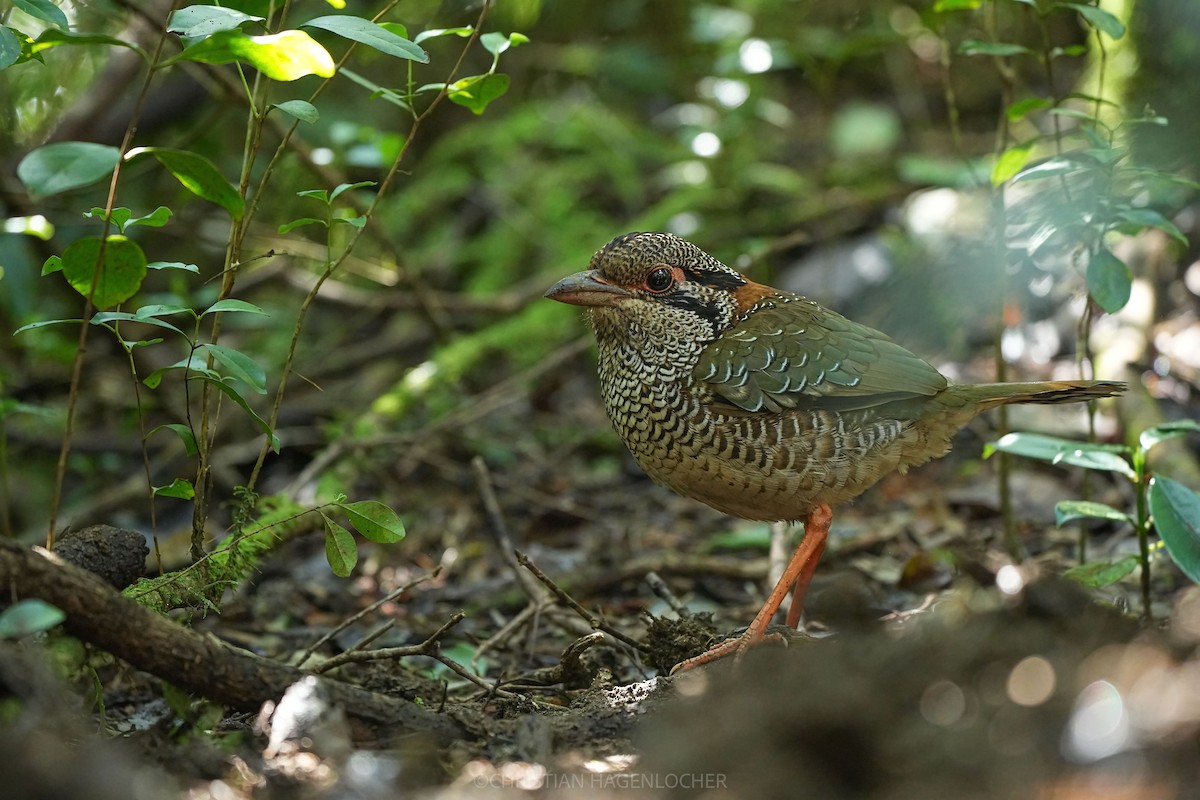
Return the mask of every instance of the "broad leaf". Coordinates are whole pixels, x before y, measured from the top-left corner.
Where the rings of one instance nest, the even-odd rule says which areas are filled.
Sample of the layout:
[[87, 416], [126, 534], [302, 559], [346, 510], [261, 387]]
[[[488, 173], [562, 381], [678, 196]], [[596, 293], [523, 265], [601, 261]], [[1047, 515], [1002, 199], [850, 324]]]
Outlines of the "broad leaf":
[[1071, 3], [1059, 3], [1057, 7], [1068, 8], [1076, 11], [1098, 30], [1107, 34], [1114, 39], [1121, 39], [1125, 33], [1125, 27], [1115, 15], [1096, 6], [1079, 3]]
[[346, 529], [329, 518], [323, 515], [326, 531], [326, 552], [327, 560], [334, 574], [340, 577], [348, 577], [352, 572], [357, 562], [358, 556], [357, 546], [351, 533]]
[[69, 22], [64, 12], [49, 0], [12, 0], [13, 5], [28, 15], [60, 29], [69, 29]]
[[392, 509], [380, 502], [369, 500], [352, 503], [340, 503], [340, 507], [345, 511], [352, 526], [370, 541], [381, 543], [393, 543], [402, 540], [406, 534], [403, 523]]
[[991, 176], [991, 182], [993, 186], [999, 186], [1020, 173], [1031, 157], [1033, 146], [1033, 142], [1027, 142], [1007, 149], [998, 158], [993, 168]]
[[1165, 440], [1189, 433], [1195, 433], [1200, 432], [1200, 422], [1189, 419], [1183, 419], [1152, 427], [1142, 432], [1139, 437], [1139, 444], [1142, 449], [1148, 451], [1157, 444]]
[[529, 42], [528, 36], [518, 33], [507, 35], [497, 32], [489, 32], [481, 35], [479, 40], [481, 45], [494, 56], [498, 56], [512, 47]]
[[170, 61], [188, 60], [214, 64], [223, 64], [240, 61], [250, 64], [272, 80], [290, 81], [313, 74], [323, 77], [332, 77], [335, 71], [335, 64], [328, 52], [304, 31], [290, 30], [271, 35], [253, 36], [245, 34], [238, 30], [225, 30], [192, 44]]
[[988, 457], [997, 450], [1057, 464], [1064, 463], [1095, 470], [1117, 472], [1132, 479], [1136, 476], [1129, 463], [1119, 455], [1126, 448], [1069, 440], [1040, 434], [1024, 433], [1009, 433], [994, 443], [987, 445], [984, 450], [984, 458]]
[[1102, 503], [1091, 501], [1068, 500], [1059, 502], [1056, 506], [1056, 525], [1061, 526], [1070, 521], [1083, 518], [1100, 519], [1123, 522], [1134, 524], [1134, 520], [1128, 515], [1112, 507]]
[[319, 17], [301, 24], [301, 27], [313, 27], [329, 31], [345, 38], [365, 45], [391, 56], [416, 61], [420, 63], [428, 63], [428, 55], [424, 50], [412, 42], [368, 20], [358, 17], [346, 15], [331, 15]]
[[266, 316], [270, 315], [260, 307], [251, 303], [238, 299], [232, 298], [228, 298], [223, 300], [218, 301], [208, 308], [201, 316], [205, 316], [215, 313], [248, 313]]
[[271, 429], [270, 425], [249, 406], [247, 402], [235, 388], [224, 381], [220, 377], [210, 374], [205, 374], [198, 372], [193, 378], [205, 381], [224, 393], [245, 411], [268, 437], [272, 450], [278, 454], [280, 450], [280, 441], [276, 433]]
[[170, 497], [187, 500], [193, 499], [195, 495], [194, 488], [190, 481], [180, 478], [176, 478], [168, 486], [156, 487], [153, 488], [153, 493], [158, 496]]
[[32, 196], [39, 198], [87, 186], [111, 175], [119, 159], [119, 151], [115, 147], [87, 142], [57, 142], [35, 149], [24, 157], [17, 166], [17, 174]]
[[1103, 588], [1119, 581], [1135, 570], [1139, 564], [1139, 558], [1135, 555], [1129, 555], [1111, 563], [1105, 562], [1093, 562], [1077, 566], [1067, 570], [1063, 575], [1093, 589]]
[[1089, 293], [1101, 308], [1108, 313], [1115, 313], [1125, 306], [1130, 298], [1133, 278], [1132, 270], [1106, 248], [1102, 247], [1089, 262], [1087, 269], [1087, 281]]
[[[139, 290], [147, 272], [145, 255], [136, 243], [120, 235], [109, 236], [104, 247], [103, 260], [100, 260], [101, 240], [95, 237], [88, 237], [74, 241], [62, 255], [63, 272], [69, 284], [85, 297], [91, 295], [95, 306], [99, 309], [109, 308], [127, 300]], [[93, 282], [96, 289], [92, 295]]]
[[60, 46], [72, 46], [100, 44], [127, 48], [135, 52], [145, 60], [149, 62], [149, 54], [139, 46], [129, 41], [110, 36], [98, 34], [79, 34], [55, 28], [51, 28], [44, 31], [30, 46], [30, 51], [34, 56], [44, 50]]
[[1010, 121], [1018, 121], [1026, 116], [1033, 111], [1039, 110], [1052, 104], [1048, 98], [1032, 97], [1017, 101], [1008, 106], [1005, 111], [1006, 115]]
[[194, 433], [190, 427], [181, 423], [169, 423], [156, 427], [147, 433], [146, 438], [152, 435], [159, 430], [170, 430], [176, 433], [184, 445], [187, 456], [196, 456], [198, 453], [198, 447], [196, 438]]
[[258, 394], [266, 394], [265, 382], [266, 378], [265, 370], [252, 359], [240, 351], [222, 346], [209, 343], [199, 345], [210, 352], [215, 360], [225, 368], [226, 374], [243, 382]]
[[273, 107], [290, 116], [303, 122], [311, 124], [316, 123], [319, 119], [319, 113], [316, 107], [307, 101], [299, 100], [291, 100], [278, 103], [273, 105]]
[[131, 160], [143, 155], [153, 155], [187, 189], [194, 194], [221, 206], [236, 219], [240, 219], [244, 212], [244, 200], [237, 190], [209, 160], [190, 151], [153, 147], [131, 149], [125, 158]]
[[189, 338], [186, 333], [177, 327], [165, 321], [151, 317], [146, 317], [124, 312], [99, 312], [92, 317], [91, 324], [107, 326], [110, 322], [127, 321], [146, 324], [171, 330], [178, 333], [186, 338]]
[[0, 71], [18, 62], [22, 54], [21, 42], [14, 30], [6, 26], [0, 26]]
[[0, 639], [15, 640], [36, 633], [47, 631], [64, 621], [66, 616], [60, 609], [38, 598], [29, 598], [17, 602], [0, 612]]
[[219, 32], [237, 29], [247, 22], [264, 22], [264, 17], [250, 15], [233, 9], [209, 5], [194, 5], [180, 9], [173, 14], [167, 29], [189, 39], [197, 39], [210, 36]]
[[476, 115], [481, 115], [486, 109], [489, 104], [507, 92], [509, 85], [509, 79], [507, 75], [501, 74], [486, 74], [465, 78], [455, 82], [448, 87], [448, 97], [453, 102], [468, 108]]
[[1156, 210], [1148, 208], [1126, 208], [1118, 211], [1117, 216], [1138, 230], [1148, 227], [1153, 227], [1163, 231], [1186, 247], [1188, 243], [1187, 238], [1176, 225]]
[[1200, 495], [1182, 484], [1163, 476], [1155, 476], [1150, 486], [1149, 499], [1155, 527], [1172, 559], [1193, 582], [1200, 583]]

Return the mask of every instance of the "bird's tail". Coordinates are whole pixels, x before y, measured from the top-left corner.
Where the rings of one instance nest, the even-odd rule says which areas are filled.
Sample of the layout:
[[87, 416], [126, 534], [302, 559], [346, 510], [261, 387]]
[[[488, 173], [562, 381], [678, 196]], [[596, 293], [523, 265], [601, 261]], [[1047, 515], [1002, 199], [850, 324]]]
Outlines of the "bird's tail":
[[1127, 389], [1126, 383], [1114, 381], [1072, 381], [1025, 382], [958, 385], [949, 387], [946, 391], [965, 404], [976, 404], [981, 411], [1009, 404], [1051, 404], [1081, 402], [1118, 395]]

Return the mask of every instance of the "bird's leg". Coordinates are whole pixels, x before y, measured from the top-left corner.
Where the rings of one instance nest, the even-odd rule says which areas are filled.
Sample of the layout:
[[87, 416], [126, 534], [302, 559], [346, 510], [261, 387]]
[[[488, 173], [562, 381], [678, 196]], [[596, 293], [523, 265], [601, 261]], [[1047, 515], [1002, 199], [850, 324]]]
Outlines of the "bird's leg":
[[733, 653], [739, 660], [749, 648], [763, 640], [765, 632], [790, 590], [793, 594], [793, 605], [789, 612], [789, 625], [794, 614], [798, 620], [804, 597], [818, 561], [825, 546], [832, 517], [832, 512], [828, 504], [821, 503], [810, 512], [804, 521], [805, 533], [787, 566], [764, 605], [744, 633], [739, 637], [725, 641], [699, 655], [681, 662], [672, 669], [671, 674], [692, 669]]

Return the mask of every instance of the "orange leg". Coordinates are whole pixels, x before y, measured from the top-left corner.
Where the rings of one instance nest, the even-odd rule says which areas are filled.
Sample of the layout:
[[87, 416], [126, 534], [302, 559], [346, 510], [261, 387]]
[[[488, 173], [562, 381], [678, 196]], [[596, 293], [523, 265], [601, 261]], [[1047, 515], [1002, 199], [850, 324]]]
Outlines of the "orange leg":
[[680, 663], [672, 669], [671, 674], [692, 669], [733, 653], [737, 661], [753, 646], [763, 640], [765, 632], [790, 590], [793, 598], [788, 617], [789, 626], [796, 627], [803, 605], [803, 599], [825, 545], [833, 513], [827, 503], [821, 503], [810, 512], [804, 522], [805, 534], [782, 575], [764, 605], [746, 631], [739, 637], [725, 641], [703, 653]]

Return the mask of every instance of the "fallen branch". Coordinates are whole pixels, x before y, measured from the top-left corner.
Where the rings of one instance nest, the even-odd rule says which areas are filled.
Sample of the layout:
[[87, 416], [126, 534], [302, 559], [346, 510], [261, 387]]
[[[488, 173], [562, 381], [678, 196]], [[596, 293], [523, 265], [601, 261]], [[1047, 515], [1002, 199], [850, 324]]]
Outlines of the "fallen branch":
[[[289, 686], [310, 673], [233, 647], [213, 637], [200, 635], [122, 596], [100, 578], [64, 562], [42, 548], [27, 549], [7, 541], [0, 541], [0, 581], [5, 597], [42, 599], [66, 613], [65, 630], [143, 670], [185, 689], [236, 709], [254, 712], [267, 700], [278, 700]], [[456, 719], [340, 681], [322, 678], [331, 699], [350, 716], [369, 723], [403, 729], [405, 733], [421, 733], [443, 741], [471, 738], [466, 728]]]

